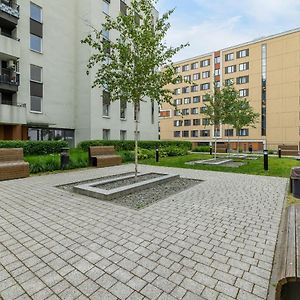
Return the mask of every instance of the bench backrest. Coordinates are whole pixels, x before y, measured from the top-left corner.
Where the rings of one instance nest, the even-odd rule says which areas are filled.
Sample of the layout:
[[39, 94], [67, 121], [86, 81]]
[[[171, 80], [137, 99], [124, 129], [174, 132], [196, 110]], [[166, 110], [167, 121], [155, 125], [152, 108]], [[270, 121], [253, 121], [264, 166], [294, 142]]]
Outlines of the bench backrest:
[[0, 148], [0, 162], [15, 161], [23, 160], [24, 156], [23, 153], [23, 149], [21, 148]]
[[282, 149], [280, 150], [285, 150], [298, 151], [298, 146], [296, 145], [280, 145], [277, 147]]
[[89, 155], [90, 157], [102, 155], [108, 155], [115, 154], [115, 151], [114, 146], [92, 146], [90, 147], [89, 148]]

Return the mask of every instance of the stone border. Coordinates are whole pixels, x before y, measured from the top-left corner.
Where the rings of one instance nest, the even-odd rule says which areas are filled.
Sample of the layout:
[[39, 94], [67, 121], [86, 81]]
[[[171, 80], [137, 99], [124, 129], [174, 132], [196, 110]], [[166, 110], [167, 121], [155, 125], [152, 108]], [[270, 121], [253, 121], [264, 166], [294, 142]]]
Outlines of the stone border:
[[[91, 197], [102, 200], [111, 200], [121, 196], [127, 195], [133, 192], [140, 191], [147, 187], [147, 188], [152, 186], [158, 183], [167, 182], [180, 177], [179, 175], [173, 175], [163, 174], [157, 173], [162, 176], [155, 178], [136, 183], [129, 185], [113, 189], [108, 190], [95, 187], [95, 186], [112, 182], [119, 181], [120, 178], [111, 179], [102, 181], [95, 182], [79, 185], [73, 187], [74, 192]], [[134, 174], [130, 176], [126, 176], [120, 179], [126, 179], [134, 178]], [[146, 174], [141, 174], [138, 176], [145, 175]]]

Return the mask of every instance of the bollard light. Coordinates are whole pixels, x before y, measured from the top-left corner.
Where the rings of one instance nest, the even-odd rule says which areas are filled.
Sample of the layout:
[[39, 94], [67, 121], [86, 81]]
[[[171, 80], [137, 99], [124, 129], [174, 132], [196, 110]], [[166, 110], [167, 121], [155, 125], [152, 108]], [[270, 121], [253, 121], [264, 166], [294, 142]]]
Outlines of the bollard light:
[[157, 146], [156, 148], [156, 152], [155, 156], [156, 158], [156, 162], [159, 162], [159, 150]]
[[278, 148], [278, 157], [281, 158], [281, 148]]
[[264, 155], [264, 170], [268, 171], [268, 150], [267, 149], [263, 151]]

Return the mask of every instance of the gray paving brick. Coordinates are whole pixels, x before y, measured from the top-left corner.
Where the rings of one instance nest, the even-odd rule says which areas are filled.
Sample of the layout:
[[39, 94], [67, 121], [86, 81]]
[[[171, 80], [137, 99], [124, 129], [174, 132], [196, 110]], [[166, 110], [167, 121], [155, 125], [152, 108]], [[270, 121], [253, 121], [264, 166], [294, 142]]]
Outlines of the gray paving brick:
[[162, 294], [162, 290], [161, 290], [157, 288], [153, 285], [151, 284], [147, 284], [141, 291], [141, 293], [149, 299], [153, 299], [154, 300], [158, 299], [158, 297]]
[[122, 300], [127, 298], [134, 292], [133, 289], [132, 289], [126, 285], [120, 282], [117, 282], [113, 287], [108, 290], [119, 299], [123, 299]]

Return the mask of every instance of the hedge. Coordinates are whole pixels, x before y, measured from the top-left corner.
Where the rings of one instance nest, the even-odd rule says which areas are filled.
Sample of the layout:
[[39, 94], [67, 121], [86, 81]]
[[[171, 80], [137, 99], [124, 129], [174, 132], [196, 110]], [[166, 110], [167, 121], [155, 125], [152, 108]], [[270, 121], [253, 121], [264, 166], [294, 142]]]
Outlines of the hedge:
[[60, 153], [62, 148], [67, 147], [68, 147], [68, 143], [65, 141], [19, 141], [15, 140], [17, 141], [0, 141], [0, 148], [23, 148], [24, 152], [24, 155], [43, 155], [47, 154]]
[[[125, 141], [103, 140], [93, 140], [91, 141], [84, 141], [78, 144], [79, 148], [85, 151], [87, 151], [90, 146], [114, 146], [117, 152], [118, 151], [133, 151], [135, 147], [135, 142], [131, 140], [132, 141]], [[139, 141], [138, 144], [139, 148], [152, 150], [156, 148], [157, 145], [160, 149], [171, 147], [183, 148], [187, 150], [191, 150], [192, 148], [192, 143], [187, 141]]]

